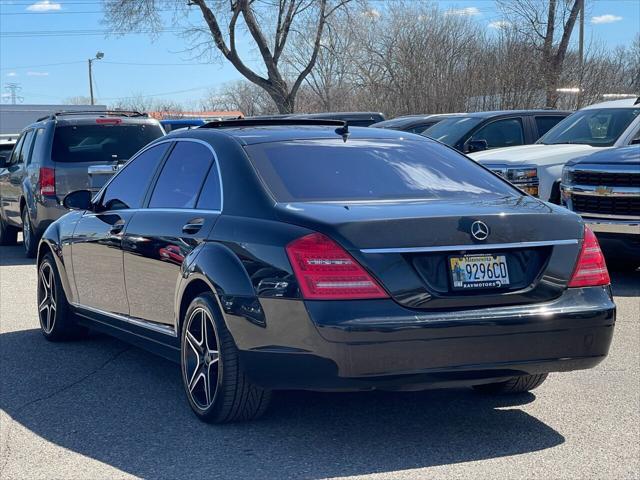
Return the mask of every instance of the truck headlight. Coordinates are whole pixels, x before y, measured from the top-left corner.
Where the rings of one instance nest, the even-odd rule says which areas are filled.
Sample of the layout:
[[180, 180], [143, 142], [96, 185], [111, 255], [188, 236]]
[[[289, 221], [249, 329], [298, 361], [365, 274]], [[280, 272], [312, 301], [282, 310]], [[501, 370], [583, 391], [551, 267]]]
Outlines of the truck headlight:
[[537, 168], [535, 167], [520, 167], [516, 168], [507, 168], [507, 179], [519, 188], [529, 194], [537, 197], [539, 193], [539, 182]]
[[566, 168], [563, 168], [561, 182], [563, 184], [570, 184], [572, 180], [572, 175], [570, 170]]

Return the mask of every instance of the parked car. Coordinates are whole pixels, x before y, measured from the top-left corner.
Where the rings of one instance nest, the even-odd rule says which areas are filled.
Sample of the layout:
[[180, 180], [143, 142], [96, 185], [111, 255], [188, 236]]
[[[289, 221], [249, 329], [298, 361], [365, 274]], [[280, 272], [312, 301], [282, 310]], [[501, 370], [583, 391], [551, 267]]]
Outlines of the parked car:
[[607, 270], [595, 237], [578, 215], [528, 196], [456, 151], [421, 136], [391, 130], [349, 127], [344, 122], [291, 119], [288, 125], [279, 120], [213, 122], [196, 129], [175, 132], [146, 146], [95, 195], [82, 190], [68, 194], [63, 203], [74, 210], [48, 227], [38, 251], [38, 309], [42, 333], [51, 341], [70, 337], [89, 327], [115, 335], [180, 363], [184, 387], [191, 408], [200, 419], [215, 422], [253, 419], [266, 409], [272, 389], [347, 390], [400, 390], [468, 384], [484, 391], [510, 393], [532, 390], [544, 381], [548, 373], [593, 367], [607, 355], [616, 315]]
[[206, 123], [204, 119], [198, 118], [185, 118], [181, 119], [166, 119], [160, 120], [160, 124], [163, 126], [164, 130], [168, 133], [176, 129], [185, 128], [191, 128], [200, 126]]
[[640, 100], [626, 99], [592, 105], [576, 112], [551, 129], [533, 145], [476, 153], [469, 155], [475, 160], [499, 173], [507, 171], [524, 172], [534, 178], [539, 180], [539, 197], [547, 202], [560, 203], [560, 185], [563, 166], [571, 160], [585, 156], [603, 149], [620, 147], [640, 143]]
[[456, 117], [463, 114], [431, 114], [429, 115], [410, 115], [397, 117], [370, 125], [371, 127], [380, 128], [384, 128], [409, 132], [411, 133], [420, 134], [440, 121]]
[[385, 118], [383, 114], [379, 112], [324, 112], [322, 113], [296, 114], [286, 116], [286, 118], [311, 119], [317, 119], [338, 120], [347, 122], [349, 126], [367, 127], [375, 123], [385, 120]]
[[15, 244], [19, 229], [23, 231], [23, 243], [27, 257], [34, 257], [40, 237], [50, 223], [64, 214], [66, 210], [60, 203], [67, 193], [79, 189], [87, 189], [97, 192], [111, 175], [138, 150], [151, 141], [165, 135], [159, 122], [137, 112], [101, 112], [64, 112], [45, 117], [23, 130], [4, 170], [0, 170], [0, 244], [5, 245]]
[[17, 141], [19, 134], [12, 135], [10, 134], [2, 134], [0, 137], [0, 169], [5, 168], [7, 164], [12, 151]]
[[586, 223], [596, 234], [603, 248], [608, 263], [619, 269], [634, 271], [640, 264], [640, 144], [621, 148], [602, 151], [567, 163], [563, 170], [561, 189], [563, 202], [568, 208], [580, 214]]

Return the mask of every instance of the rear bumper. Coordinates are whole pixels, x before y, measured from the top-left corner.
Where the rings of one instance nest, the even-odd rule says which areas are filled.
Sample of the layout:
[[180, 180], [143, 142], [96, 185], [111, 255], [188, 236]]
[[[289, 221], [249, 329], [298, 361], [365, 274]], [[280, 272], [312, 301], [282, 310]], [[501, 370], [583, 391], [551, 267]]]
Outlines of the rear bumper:
[[584, 222], [596, 233], [616, 234], [625, 235], [634, 235], [640, 238], [640, 219], [634, 220], [617, 220], [589, 217], [583, 217]]
[[608, 353], [615, 321], [615, 307], [608, 288], [568, 289], [559, 299], [543, 304], [452, 312], [426, 313], [407, 309], [390, 300], [335, 302], [306, 302], [277, 299], [261, 299], [267, 327], [258, 326], [238, 317], [226, 319], [239, 348], [243, 365], [251, 380], [266, 387], [280, 389], [342, 390], [381, 389], [418, 389], [443, 386], [483, 384], [518, 375], [590, 368], [602, 361]]

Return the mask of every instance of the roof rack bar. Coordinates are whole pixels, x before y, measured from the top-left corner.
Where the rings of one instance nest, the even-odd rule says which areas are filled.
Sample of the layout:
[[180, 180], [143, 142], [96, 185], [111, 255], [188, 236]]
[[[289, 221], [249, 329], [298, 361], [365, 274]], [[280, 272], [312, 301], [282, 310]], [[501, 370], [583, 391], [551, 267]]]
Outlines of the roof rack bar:
[[129, 116], [133, 117], [142, 116], [149, 116], [145, 113], [142, 113], [138, 111], [132, 110], [73, 110], [71, 111], [64, 111], [56, 112], [52, 115], [56, 116], [77, 115], [95, 114], [98, 115], [106, 115]]
[[343, 128], [347, 127], [347, 122], [340, 120], [312, 119], [279, 118], [273, 119], [250, 119], [228, 120], [209, 122], [197, 128], [226, 128], [241, 127], [264, 126], [330, 126]]

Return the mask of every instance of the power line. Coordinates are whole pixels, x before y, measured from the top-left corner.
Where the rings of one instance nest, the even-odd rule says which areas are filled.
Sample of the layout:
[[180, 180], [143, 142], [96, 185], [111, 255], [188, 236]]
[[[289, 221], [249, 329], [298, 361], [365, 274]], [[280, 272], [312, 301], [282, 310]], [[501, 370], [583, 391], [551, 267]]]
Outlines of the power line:
[[62, 62], [46, 64], [34, 65], [27, 66], [5, 67], [0, 67], [0, 70], [15, 70], [32, 68], [47, 67], [67, 65], [74, 64], [84, 63], [84, 61], [71, 61], [69, 62]]
[[134, 31], [125, 31], [103, 30], [94, 29], [80, 30], [62, 30], [18, 31], [12, 31], [0, 32], [0, 38], [51, 37], [93, 36], [124, 35], [150, 34], [155, 33], [176, 33], [182, 31], [182, 29], [176, 28], [165, 28], [156, 30], [150, 29]]

